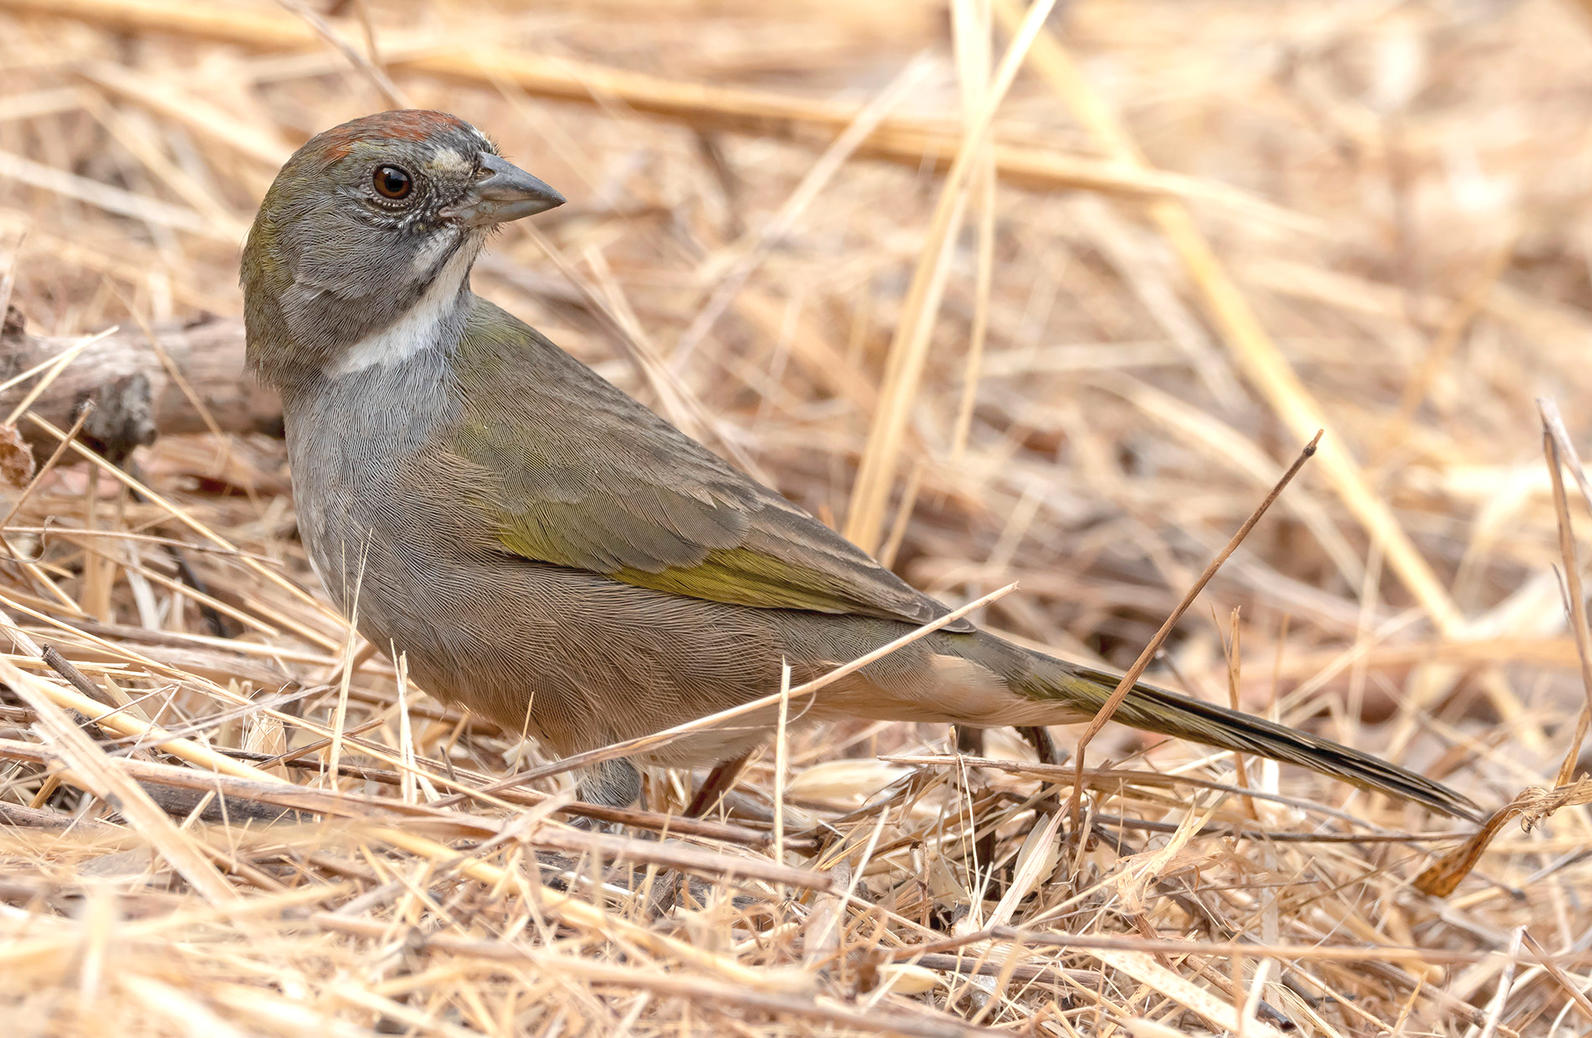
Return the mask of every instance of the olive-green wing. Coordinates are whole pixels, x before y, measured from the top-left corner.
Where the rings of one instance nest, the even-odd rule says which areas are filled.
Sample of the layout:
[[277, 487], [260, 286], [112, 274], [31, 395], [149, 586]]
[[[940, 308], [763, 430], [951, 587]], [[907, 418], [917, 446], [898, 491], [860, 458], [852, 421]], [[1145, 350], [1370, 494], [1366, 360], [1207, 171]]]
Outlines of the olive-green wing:
[[598, 573], [632, 585], [745, 606], [862, 614], [917, 624], [942, 616], [946, 607], [914, 589], [821, 522], [739, 471], [627, 396], [517, 319], [478, 300], [455, 365], [463, 411], [447, 435], [448, 447], [490, 492], [483, 504], [496, 523], [495, 538], [505, 551], [534, 560]]

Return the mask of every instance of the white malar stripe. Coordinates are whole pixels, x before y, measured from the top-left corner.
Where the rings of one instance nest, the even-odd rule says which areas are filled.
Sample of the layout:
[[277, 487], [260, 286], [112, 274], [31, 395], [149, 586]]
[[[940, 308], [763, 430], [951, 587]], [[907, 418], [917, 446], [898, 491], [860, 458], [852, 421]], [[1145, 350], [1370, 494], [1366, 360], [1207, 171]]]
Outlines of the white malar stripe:
[[417, 275], [425, 275], [434, 267], [441, 256], [456, 241], [456, 235], [436, 233], [417, 250], [411, 262], [411, 267]]
[[[451, 315], [461, 288], [475, 257], [476, 249], [464, 241], [437, 273], [427, 288], [406, 313], [390, 325], [353, 344], [325, 369], [333, 377], [349, 374], [375, 366], [399, 363], [416, 353], [437, 344], [442, 325]], [[431, 256], [424, 247], [416, 257], [417, 272], [422, 271], [421, 260], [426, 260], [425, 267], [434, 259], [434, 254], [450, 242], [439, 238], [440, 245], [429, 245]]]

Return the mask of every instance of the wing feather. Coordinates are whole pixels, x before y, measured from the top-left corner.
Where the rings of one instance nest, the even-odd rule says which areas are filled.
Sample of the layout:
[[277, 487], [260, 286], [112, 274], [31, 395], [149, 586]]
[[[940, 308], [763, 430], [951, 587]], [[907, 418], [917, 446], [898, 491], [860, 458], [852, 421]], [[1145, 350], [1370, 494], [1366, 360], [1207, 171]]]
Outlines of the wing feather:
[[[494, 490], [486, 503], [498, 527], [492, 532], [503, 551], [546, 563], [589, 571], [634, 585], [738, 605], [860, 614], [920, 624], [944, 614], [946, 607], [914, 589], [838, 534], [773, 491], [751, 479], [626, 395], [511, 315], [477, 299], [454, 365], [463, 409], [447, 440], [458, 464], [473, 470]], [[951, 629], [969, 629], [964, 620]]]

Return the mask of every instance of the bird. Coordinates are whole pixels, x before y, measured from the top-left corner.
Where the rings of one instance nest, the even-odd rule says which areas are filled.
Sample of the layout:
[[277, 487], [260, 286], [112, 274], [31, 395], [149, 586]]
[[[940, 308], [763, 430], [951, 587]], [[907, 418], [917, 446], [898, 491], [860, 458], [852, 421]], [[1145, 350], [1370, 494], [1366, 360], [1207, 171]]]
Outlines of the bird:
[[[557, 190], [505, 159], [489, 136], [452, 114], [402, 109], [360, 117], [314, 135], [285, 162], [261, 202], [241, 258], [248, 368], [280, 393], [300, 539], [327, 594], [372, 644], [406, 657], [410, 677], [424, 689], [566, 756], [654, 732], [778, 692], [787, 665], [792, 686], [820, 677], [944, 616], [950, 611], [773, 489], [759, 483], [604, 379], [520, 319], [470, 290], [470, 270], [494, 230], [564, 203]], [[826, 686], [801, 712], [806, 720], [943, 722], [965, 728], [1045, 726], [1091, 719], [1118, 685], [1119, 675], [1016, 645], [960, 617]], [[1294, 764], [1458, 818], [1476, 819], [1478, 807], [1463, 795], [1400, 766], [1315, 735], [1141, 682], [1122, 701], [1112, 719], [1139, 729]], [[741, 758], [765, 740], [778, 720], [773, 707], [582, 773], [577, 788], [587, 801], [624, 806], [639, 796], [638, 765], [702, 766]]]

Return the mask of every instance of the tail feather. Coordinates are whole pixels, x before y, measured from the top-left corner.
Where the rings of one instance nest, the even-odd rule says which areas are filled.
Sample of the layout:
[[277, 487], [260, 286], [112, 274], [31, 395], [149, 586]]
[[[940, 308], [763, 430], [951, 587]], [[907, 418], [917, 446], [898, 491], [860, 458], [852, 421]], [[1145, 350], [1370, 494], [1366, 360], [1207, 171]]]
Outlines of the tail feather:
[[[1112, 717], [1116, 721], [1140, 729], [1298, 765], [1366, 789], [1385, 793], [1420, 804], [1446, 815], [1477, 821], [1481, 819], [1480, 807], [1460, 793], [1399, 766], [1353, 748], [1260, 718], [1145, 684], [1137, 684]], [[1080, 699], [1101, 704], [1118, 683], [1120, 676], [1072, 664], [1064, 664], [1068, 678], [1047, 689], [1049, 696], [1076, 703]]]

